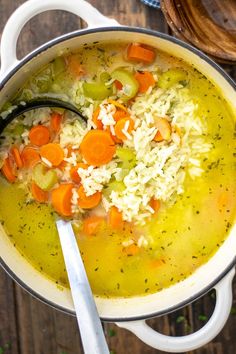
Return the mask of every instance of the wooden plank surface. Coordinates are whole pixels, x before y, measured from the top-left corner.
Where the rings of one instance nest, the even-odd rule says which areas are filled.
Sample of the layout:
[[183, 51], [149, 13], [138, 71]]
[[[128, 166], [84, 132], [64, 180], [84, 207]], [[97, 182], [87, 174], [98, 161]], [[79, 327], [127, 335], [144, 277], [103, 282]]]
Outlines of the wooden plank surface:
[[[0, 354], [79, 354], [83, 352], [75, 318], [63, 314], [53, 309], [33, 298], [12, 281], [4, 272], [0, 269]], [[56, 36], [76, 29], [84, 25], [78, 17], [62, 12], [54, 11], [50, 13], [45, 13], [37, 16], [26, 25], [20, 37], [18, 44], [18, 52], [21, 57], [37, 46]], [[146, 7], [138, 0], [90, 0], [90, 2], [106, 15], [115, 18], [123, 24], [146, 27], [165, 32], [169, 31], [160, 11]], [[201, 327], [213, 311], [215, 301], [213, 292], [193, 304], [173, 314], [148, 321], [151, 326], [162, 333], [174, 335], [181, 335], [189, 333]], [[104, 326], [110, 349], [117, 354], [157, 354], [161, 352], [147, 346], [130, 333], [111, 324], [105, 324]], [[194, 352], [197, 354], [236, 354], [236, 338], [235, 334], [236, 324], [236, 317], [234, 309], [224, 329], [216, 339], [202, 348]], [[22, 4], [25, 0], [0, 0], [0, 33], [1, 33], [8, 17], [16, 7]], [[224, 67], [236, 79], [236, 67]], [[236, 307], [236, 282], [233, 283], [234, 301]]]

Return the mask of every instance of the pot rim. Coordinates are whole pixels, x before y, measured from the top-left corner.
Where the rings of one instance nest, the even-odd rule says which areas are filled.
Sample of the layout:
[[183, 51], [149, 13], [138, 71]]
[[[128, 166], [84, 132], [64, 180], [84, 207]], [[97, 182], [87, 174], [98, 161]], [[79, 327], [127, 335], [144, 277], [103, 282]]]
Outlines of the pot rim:
[[[227, 82], [236, 90], [236, 84], [232, 78], [215, 62], [205, 54], [193, 46], [167, 34], [152, 30], [143, 28], [127, 26], [114, 27], [115, 26], [103, 27], [88, 29], [74, 31], [51, 40], [32, 51], [19, 62], [13, 69], [8, 72], [0, 84], [0, 91], [14, 75], [20, 69], [27, 63], [36, 56], [42, 53], [53, 46], [65, 41], [79, 36], [83, 36], [92, 33], [120, 31], [135, 32], [146, 34], [166, 40], [178, 45], [179, 45], [195, 54], [205, 61], [218, 71]], [[129, 317], [117, 318], [101, 317], [102, 320], [106, 322], [124, 322], [142, 320], [168, 314], [177, 310], [193, 302], [205, 294], [217, 284], [236, 264], [236, 255], [229, 265], [206, 287], [194, 295], [172, 307], [170, 307], [166, 310], [159, 311], [150, 313], [149, 315], [141, 315]], [[70, 310], [51, 301], [42, 296], [22, 281], [8, 266], [0, 256], [0, 265], [14, 281], [30, 294], [42, 302], [61, 312], [75, 316], [75, 312]]]

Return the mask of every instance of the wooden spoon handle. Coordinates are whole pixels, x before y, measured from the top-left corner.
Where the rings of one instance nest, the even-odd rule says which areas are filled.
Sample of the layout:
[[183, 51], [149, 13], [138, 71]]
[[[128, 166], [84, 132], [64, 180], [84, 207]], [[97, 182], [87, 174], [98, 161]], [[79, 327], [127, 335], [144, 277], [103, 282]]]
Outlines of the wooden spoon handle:
[[106, 342], [101, 323], [87, 277], [79, 250], [77, 244], [72, 227], [70, 222], [66, 222], [62, 220], [56, 222], [59, 235], [64, 258], [70, 285], [78, 323], [85, 354], [109, 354], [109, 350]]

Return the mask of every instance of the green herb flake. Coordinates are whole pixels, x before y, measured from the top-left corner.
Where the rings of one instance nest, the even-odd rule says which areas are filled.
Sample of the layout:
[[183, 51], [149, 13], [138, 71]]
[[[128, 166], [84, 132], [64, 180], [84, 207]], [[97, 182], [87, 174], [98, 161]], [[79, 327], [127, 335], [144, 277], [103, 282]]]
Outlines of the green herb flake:
[[109, 337], [113, 337], [116, 336], [116, 333], [114, 329], [109, 329], [108, 334]]
[[236, 315], [236, 307], [234, 306], [232, 306], [230, 313], [232, 315]]
[[205, 315], [199, 315], [198, 318], [200, 321], [206, 322], [208, 319], [209, 318]]
[[178, 316], [176, 319], [176, 323], [181, 323], [185, 321], [185, 317], [183, 316]]

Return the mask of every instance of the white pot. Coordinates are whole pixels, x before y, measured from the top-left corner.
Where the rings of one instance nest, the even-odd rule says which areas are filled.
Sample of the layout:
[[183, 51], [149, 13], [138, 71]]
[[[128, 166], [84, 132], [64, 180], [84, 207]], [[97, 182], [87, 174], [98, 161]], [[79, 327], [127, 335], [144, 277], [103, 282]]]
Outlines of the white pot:
[[[187, 62], [193, 65], [219, 87], [236, 112], [236, 99], [235, 84], [230, 78], [220, 67], [201, 52], [181, 41], [167, 35], [144, 29], [120, 26], [116, 21], [105, 17], [84, 0], [49, 0], [45, 1], [29, 0], [16, 10], [10, 18], [6, 25], [2, 35], [1, 45], [0, 98], [1, 105], [11, 96], [33, 72], [63, 52], [65, 48], [76, 49], [86, 43], [92, 43], [96, 41], [106, 41], [121, 40], [141, 42], [157, 48], [177, 57], [181, 57]], [[103, 320], [115, 322], [121, 327], [126, 328], [134, 333], [143, 341], [153, 347], [163, 351], [172, 352], [182, 352], [195, 349], [209, 342], [217, 335], [224, 325], [230, 312], [232, 301], [232, 295], [231, 284], [234, 273], [236, 242], [236, 227], [234, 227], [227, 239], [214, 256], [191, 276], [179, 283], [152, 295], [123, 299], [108, 299], [96, 298], [96, 302], [100, 316]], [[13, 279], [25, 289], [34, 296], [48, 304], [67, 313], [74, 313], [70, 291], [66, 289], [62, 291], [57, 285], [46, 278], [32, 267], [13, 246], [3, 229], [0, 229], [0, 246], [1, 264]], [[35, 15], [47, 10], [55, 9], [65, 10], [78, 15], [88, 23], [88, 28], [64, 35], [49, 42], [35, 50], [19, 62], [16, 56], [16, 42], [21, 29], [27, 21]], [[145, 319], [165, 314], [183, 307], [213, 288], [216, 289], [217, 298], [214, 313], [206, 325], [195, 333], [181, 337], [170, 337], [158, 333], [145, 324]]]

